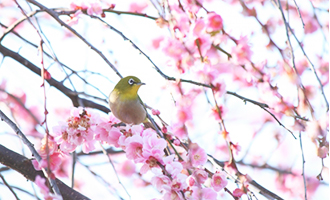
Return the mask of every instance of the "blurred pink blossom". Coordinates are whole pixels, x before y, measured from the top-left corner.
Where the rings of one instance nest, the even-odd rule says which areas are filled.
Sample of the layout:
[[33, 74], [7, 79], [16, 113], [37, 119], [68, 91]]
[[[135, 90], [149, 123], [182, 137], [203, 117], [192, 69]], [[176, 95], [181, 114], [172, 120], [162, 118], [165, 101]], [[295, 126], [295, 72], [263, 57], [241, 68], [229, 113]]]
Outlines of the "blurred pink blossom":
[[209, 13], [208, 13], [206, 21], [206, 28], [207, 32], [212, 32], [221, 30], [223, 26], [223, 21], [220, 15], [217, 14], [213, 12]]
[[134, 163], [130, 160], [126, 160], [120, 164], [119, 169], [119, 173], [124, 176], [129, 177], [133, 175], [136, 171], [135, 170], [136, 167]]
[[220, 171], [221, 172], [217, 172], [212, 176], [211, 183], [211, 184], [215, 191], [219, 192], [220, 191], [225, 188], [228, 182], [226, 178], [226, 174], [224, 172]]
[[232, 52], [231, 53], [233, 62], [239, 65], [243, 65], [249, 63], [251, 58], [252, 52], [248, 43], [248, 40], [247, 36], [243, 36], [245, 37], [241, 37], [237, 42], [237, 44], [236, 46], [232, 48]]
[[129, 7], [129, 11], [131, 12], [142, 13], [144, 9], [148, 7], [148, 4], [145, 2], [132, 2]]

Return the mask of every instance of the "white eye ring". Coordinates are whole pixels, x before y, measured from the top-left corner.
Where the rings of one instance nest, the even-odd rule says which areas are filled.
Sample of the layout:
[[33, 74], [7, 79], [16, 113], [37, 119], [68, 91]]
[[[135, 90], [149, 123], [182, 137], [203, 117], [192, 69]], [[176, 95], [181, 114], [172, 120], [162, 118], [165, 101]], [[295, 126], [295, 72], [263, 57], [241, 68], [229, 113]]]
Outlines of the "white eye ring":
[[133, 85], [135, 82], [132, 78], [128, 80], [128, 83], [131, 85]]

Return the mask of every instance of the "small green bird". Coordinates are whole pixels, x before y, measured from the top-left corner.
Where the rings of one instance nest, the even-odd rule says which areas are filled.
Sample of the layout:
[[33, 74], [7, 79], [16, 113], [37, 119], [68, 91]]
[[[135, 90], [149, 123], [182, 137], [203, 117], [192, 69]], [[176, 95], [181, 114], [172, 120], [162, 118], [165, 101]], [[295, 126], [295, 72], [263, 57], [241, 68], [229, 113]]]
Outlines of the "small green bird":
[[109, 102], [110, 108], [116, 118], [127, 124], [135, 124], [133, 125], [139, 124], [147, 120], [147, 115], [145, 107], [143, 103], [139, 97], [137, 93], [139, 88], [146, 83], [142, 83], [140, 79], [134, 76], [128, 76], [123, 78], [118, 82], [113, 90], [109, 96]]

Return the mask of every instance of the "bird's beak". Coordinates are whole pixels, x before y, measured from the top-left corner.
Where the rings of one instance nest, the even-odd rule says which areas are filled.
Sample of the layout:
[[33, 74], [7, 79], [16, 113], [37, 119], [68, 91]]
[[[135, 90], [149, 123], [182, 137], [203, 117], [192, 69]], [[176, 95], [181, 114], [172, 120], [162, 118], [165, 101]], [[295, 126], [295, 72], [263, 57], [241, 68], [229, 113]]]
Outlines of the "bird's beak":
[[136, 83], [136, 85], [141, 85], [139, 86], [143, 85], [147, 85], [145, 83], [139, 82], [140, 83]]

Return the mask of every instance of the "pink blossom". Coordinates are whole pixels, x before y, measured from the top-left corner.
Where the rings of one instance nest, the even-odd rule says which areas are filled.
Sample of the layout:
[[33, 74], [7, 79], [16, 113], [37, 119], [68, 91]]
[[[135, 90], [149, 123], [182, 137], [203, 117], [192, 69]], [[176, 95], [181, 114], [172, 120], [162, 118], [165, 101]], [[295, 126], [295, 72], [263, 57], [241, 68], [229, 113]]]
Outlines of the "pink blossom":
[[102, 8], [100, 4], [101, 3], [96, 1], [91, 3], [90, 4], [87, 10], [88, 15], [94, 15], [92, 14], [99, 15], [103, 13], [103, 12]]
[[241, 189], [237, 188], [233, 191], [233, 195], [236, 197], [241, 198], [241, 197], [244, 193]]
[[166, 148], [167, 144], [165, 140], [161, 138], [158, 138], [156, 134], [154, 134], [152, 135], [143, 137], [143, 150], [142, 154], [144, 158], [148, 159], [149, 157], [153, 157], [157, 159], [159, 162], [163, 162], [164, 150]]
[[49, 162], [50, 166], [48, 166], [48, 164], [47, 157], [42, 159], [40, 162], [40, 163], [36, 160], [32, 160], [32, 163], [35, 169], [37, 170], [41, 170], [43, 168], [50, 168], [51, 171], [56, 171], [59, 167], [62, 161], [62, 157], [61, 153], [57, 152], [50, 155], [49, 156]]
[[111, 123], [99, 123], [95, 130], [96, 136], [95, 134], [95, 139], [98, 140], [104, 141], [115, 146], [115, 147], [119, 147], [118, 141], [120, 137], [122, 135], [119, 128], [113, 127], [112, 127]]
[[149, 6], [148, 5], [146, 2], [142, 2], [136, 3], [138, 2], [132, 2], [129, 7], [129, 11], [131, 12], [142, 13], [145, 8]]
[[[47, 155], [51, 155], [57, 151], [58, 149], [57, 143], [54, 141], [53, 137], [49, 136], [47, 141], [47, 135], [45, 135], [43, 139], [41, 141], [41, 145], [39, 150], [38, 151], [39, 155], [43, 158], [47, 158]], [[47, 147], [47, 143], [48, 145], [48, 150]]]
[[221, 30], [223, 26], [223, 24], [221, 16], [213, 12], [210, 13], [209, 12], [206, 20], [206, 28], [207, 32], [212, 32]]
[[126, 160], [120, 164], [119, 169], [119, 173], [124, 176], [129, 177], [133, 175], [136, 171], [135, 170], [136, 166], [135, 165], [132, 161], [128, 160]]
[[89, 6], [84, 3], [86, 2], [79, 2], [78, 4], [74, 2], [71, 2], [70, 7], [71, 9], [76, 10], [84, 10], [88, 9]]
[[55, 195], [51, 193], [50, 193], [49, 189], [46, 185], [45, 182], [46, 184], [46, 179], [41, 177], [38, 175], [37, 175], [34, 182], [40, 189], [40, 192], [44, 195], [44, 199], [49, 200], [62, 200], [62, 197], [60, 196]]
[[193, 31], [192, 31], [194, 36], [198, 36], [197, 37], [201, 36], [201, 34], [202, 34], [205, 27], [205, 23], [204, 20], [200, 19], [196, 20], [196, 21], [194, 25]]
[[41, 177], [42, 176], [38, 175], [35, 177], [35, 181], [34, 181], [37, 186], [42, 190], [40, 191], [43, 191], [47, 193], [49, 192], [49, 188], [47, 187], [45, 183], [46, 183], [46, 179]]
[[307, 16], [307, 18], [306, 16], [307, 20], [304, 20], [305, 24], [304, 30], [306, 34], [310, 34], [316, 32], [314, 31], [318, 30], [318, 26], [319, 26], [316, 20], [317, 19], [312, 18], [314, 17]]
[[147, 172], [151, 169], [156, 168], [154, 167], [158, 167], [158, 165], [159, 161], [155, 158], [151, 156], [145, 161], [145, 162], [143, 166], [141, 167], [140, 172], [141, 174], [145, 174]]
[[205, 151], [196, 144], [191, 147], [189, 151], [189, 156], [192, 166], [195, 167], [206, 164], [207, 159], [207, 155]]
[[208, 174], [205, 170], [197, 168], [195, 171], [194, 171], [192, 176], [197, 180], [199, 184], [204, 184], [204, 183], [208, 178]]
[[152, 109], [152, 114], [155, 115], [160, 115], [160, 111], [158, 110]]
[[189, 49], [194, 52], [194, 56], [197, 57], [203, 56], [204, 57], [207, 52], [211, 47], [212, 46], [212, 42], [209, 35], [205, 34], [204, 34], [197, 38], [192, 38], [192, 40], [189, 40], [186, 44]]
[[232, 151], [237, 155], [238, 155], [238, 152], [241, 151], [241, 146], [236, 143], [237, 144], [231, 144], [231, 146], [230, 146]]
[[164, 161], [166, 171], [171, 174], [172, 177], [174, 177], [178, 175], [183, 169], [183, 167], [181, 163], [179, 162], [173, 161], [174, 157], [173, 153], [172, 155], [168, 156], [163, 158], [163, 163]]
[[171, 189], [170, 184], [171, 186], [171, 181], [169, 177], [162, 174], [152, 177], [151, 182], [154, 187], [159, 191], [170, 191]]
[[143, 141], [142, 137], [138, 135], [135, 135], [127, 139], [126, 152], [126, 157], [129, 159], [133, 159], [135, 163], [140, 163], [145, 161], [146, 159], [143, 157], [142, 152], [143, 145]]
[[177, 33], [177, 34], [179, 37], [180, 38], [184, 38], [188, 32], [190, 27], [190, 21], [186, 13], [178, 12], [173, 12], [173, 16], [175, 17], [175, 23], [176, 21], [174, 28], [173, 26], [174, 31], [175, 29], [180, 30]]
[[243, 65], [249, 63], [251, 58], [252, 52], [249, 45], [248, 44], [248, 40], [247, 36], [243, 36], [245, 37], [241, 37], [237, 42], [237, 44], [234, 48], [233, 46], [231, 54], [232, 56], [232, 61], [235, 63], [239, 65]]
[[181, 174], [181, 173], [177, 175], [172, 181], [171, 189], [178, 192], [184, 190], [182, 189], [186, 189], [187, 185], [186, 182], [187, 176], [183, 174]]
[[226, 93], [226, 86], [225, 82], [221, 79], [217, 78], [219, 79], [216, 79], [212, 81], [212, 85], [214, 86], [212, 89], [216, 98], [220, 98], [222, 95]]
[[193, 186], [192, 189], [192, 197], [193, 199], [212, 200], [216, 200], [217, 198], [217, 193], [213, 190], [210, 188], [202, 188], [195, 186]]
[[165, 126], [163, 126], [161, 130], [162, 132], [166, 134], [167, 132], [167, 127]]
[[213, 175], [211, 180], [211, 184], [215, 191], [219, 192], [221, 190], [225, 188], [228, 182], [226, 178], [226, 176], [224, 172], [218, 172]]
[[159, 37], [152, 39], [152, 46], [153, 48], [158, 49], [160, 45], [160, 43], [164, 40], [164, 36], [159, 36]]
[[180, 140], [176, 139], [173, 141], [174, 146], [175, 145], [178, 146], [181, 144]]
[[183, 200], [183, 198], [181, 194], [180, 193], [173, 190], [169, 191], [168, 191], [164, 194], [163, 199], [166, 200], [164, 199], [169, 200]]
[[77, 10], [73, 15], [70, 15], [70, 19], [65, 22], [70, 26], [76, 25], [78, 23], [78, 19], [79, 20], [82, 13], [82, 12], [81, 10]]
[[71, 116], [66, 123], [60, 121], [59, 126], [53, 127], [53, 133], [55, 141], [60, 145], [60, 149], [64, 152], [73, 152], [78, 145], [83, 145], [83, 150], [86, 154], [94, 149], [93, 141], [94, 137], [94, 133], [96, 124], [99, 123], [99, 116], [89, 111], [80, 107], [78, 108], [73, 108], [71, 111]]
[[193, 176], [189, 176], [187, 179], [188, 186], [191, 187], [195, 185], [196, 183], [195, 178]]
[[162, 49], [165, 54], [166, 55], [173, 58], [177, 60], [180, 60], [182, 56], [182, 55], [185, 51], [185, 49], [181, 42], [178, 41], [178, 40], [170, 38], [166, 38], [168, 39], [164, 39], [162, 43]]
[[321, 158], [326, 158], [329, 153], [329, 146], [328, 148], [329, 144], [326, 145], [328, 146], [323, 146], [319, 148], [318, 149], [317, 155]]

